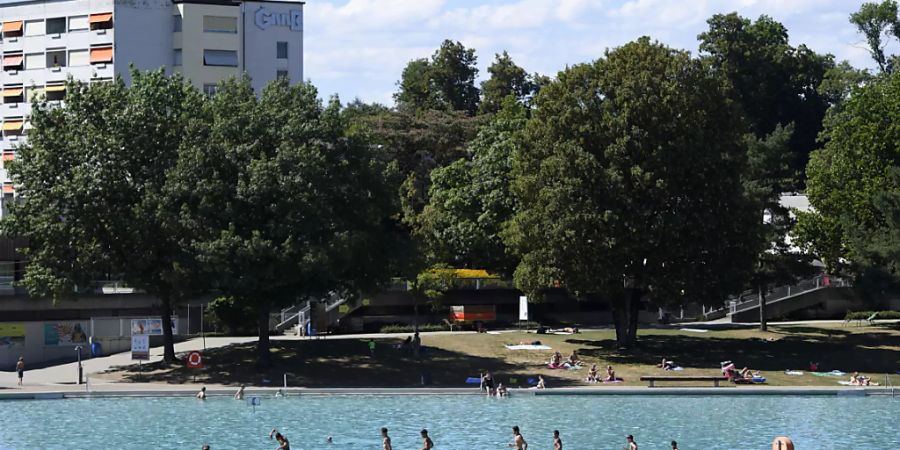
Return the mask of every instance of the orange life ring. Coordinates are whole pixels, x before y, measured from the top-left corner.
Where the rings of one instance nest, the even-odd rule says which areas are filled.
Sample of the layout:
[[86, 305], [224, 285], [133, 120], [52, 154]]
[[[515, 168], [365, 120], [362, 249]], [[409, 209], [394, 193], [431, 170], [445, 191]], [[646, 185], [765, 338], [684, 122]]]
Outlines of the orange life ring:
[[781, 436], [776, 437], [772, 444], [772, 450], [794, 450], [794, 445], [792, 441], [789, 437]]

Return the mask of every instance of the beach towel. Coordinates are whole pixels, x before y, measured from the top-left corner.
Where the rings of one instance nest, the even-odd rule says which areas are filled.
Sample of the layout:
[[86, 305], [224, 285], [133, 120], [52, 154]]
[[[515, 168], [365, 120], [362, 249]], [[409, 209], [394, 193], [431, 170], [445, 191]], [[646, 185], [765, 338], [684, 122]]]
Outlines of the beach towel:
[[549, 346], [543, 345], [517, 344], [519, 345], [505, 345], [506, 348], [510, 350], [548, 350], [553, 349]]
[[669, 371], [683, 371], [684, 369], [684, 368], [680, 366], [677, 366], [670, 369], [666, 369]]
[[802, 375], [805, 373], [802, 371], [790, 370], [786, 370], [784, 373], [787, 375], [791, 375], [796, 376]]
[[842, 371], [834, 370], [830, 372], [811, 372], [811, 374], [815, 376], [826, 377], [831, 376], [836, 377], [845, 376], [848, 374]]
[[466, 383], [469, 384], [480, 384], [481, 382], [481, 378], [477, 377], [469, 377], [466, 379]]
[[847, 386], [852, 385], [853, 385], [851, 381], [843, 380], [837, 382], [838, 384]]
[[624, 382], [624, 379], [622, 378], [617, 378], [613, 381], [611, 381], [605, 380], [601, 382], [606, 384], [610, 383], [620, 383]]
[[710, 330], [702, 329], [682, 328], [679, 330], [684, 331], [701, 333], [705, 333], [709, 331]]

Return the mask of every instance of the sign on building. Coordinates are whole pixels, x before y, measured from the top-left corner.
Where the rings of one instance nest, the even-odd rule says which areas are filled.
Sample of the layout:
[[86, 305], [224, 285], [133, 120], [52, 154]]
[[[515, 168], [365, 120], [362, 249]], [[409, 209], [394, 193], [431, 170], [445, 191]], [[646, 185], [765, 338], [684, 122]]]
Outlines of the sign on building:
[[302, 31], [303, 25], [302, 10], [291, 10], [287, 12], [276, 12], [264, 7], [260, 7], [256, 12], [254, 17], [256, 26], [262, 30], [265, 30], [273, 26], [288, 27], [293, 31]]
[[[162, 320], [161, 318], [151, 318], [147, 319], [131, 319], [131, 335], [151, 335], [158, 336], [163, 335]], [[177, 334], [177, 318], [173, 317], [172, 319], [172, 333], [173, 335]]]

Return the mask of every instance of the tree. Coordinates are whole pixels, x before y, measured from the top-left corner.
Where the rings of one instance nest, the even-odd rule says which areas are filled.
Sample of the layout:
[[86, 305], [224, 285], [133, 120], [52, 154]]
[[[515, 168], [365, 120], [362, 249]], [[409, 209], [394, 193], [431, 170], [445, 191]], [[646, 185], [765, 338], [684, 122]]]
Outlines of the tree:
[[826, 119], [823, 133], [824, 147], [813, 154], [809, 167], [808, 197], [815, 212], [800, 214], [797, 236], [811, 251], [821, 256], [831, 270], [848, 269], [859, 277], [872, 265], [887, 266], [873, 257], [877, 254], [871, 252], [871, 244], [881, 241], [892, 232], [893, 208], [887, 200], [900, 187], [899, 180], [892, 175], [900, 163], [900, 130], [894, 125], [900, 122], [900, 74], [895, 72], [856, 88], [840, 109], [832, 109]]
[[483, 113], [497, 113], [501, 108], [506, 98], [512, 95], [521, 105], [529, 105], [539, 86], [532, 80], [541, 79], [539, 75], [531, 76], [522, 68], [515, 63], [505, 50], [502, 54], [497, 54], [493, 63], [487, 69], [491, 76], [481, 84], [481, 90], [483, 97], [480, 110]]
[[504, 107], [467, 147], [468, 155], [446, 166], [436, 168], [431, 174], [432, 183], [429, 192], [429, 202], [422, 212], [417, 231], [428, 248], [428, 259], [431, 264], [443, 263], [453, 267], [482, 268], [500, 273], [511, 274], [517, 262], [504, 245], [501, 235], [516, 208], [516, 202], [509, 188], [509, 173], [512, 167], [511, 154], [520, 144], [520, 134], [526, 122], [526, 110], [511, 97], [507, 97]]
[[474, 82], [478, 73], [475, 50], [467, 48], [462, 43], [445, 40], [429, 60], [423, 58], [411, 61], [404, 70], [398, 85], [400, 90], [393, 96], [401, 109], [408, 110], [436, 109], [446, 111], [462, 111], [469, 115], [477, 113], [480, 93]]
[[732, 13], [727, 15], [717, 14], [708, 20], [709, 29], [699, 35], [701, 53], [717, 72], [730, 81], [731, 89], [729, 95], [740, 106], [753, 134], [762, 140], [779, 126], [795, 125], [789, 148], [792, 155], [790, 163], [796, 182], [791, 189], [802, 189], [809, 153], [818, 147], [817, 138], [829, 102], [817, 90], [834, 63], [832, 55], [820, 55], [802, 45], [795, 48], [789, 44], [787, 29], [780, 23], [767, 16], [761, 16], [754, 22]]
[[522, 258], [514, 277], [518, 287], [534, 296], [558, 280], [576, 295], [595, 293], [611, 300], [619, 347], [631, 347], [637, 340], [637, 316], [641, 300], [648, 295], [661, 304], [675, 304], [713, 292], [737, 291], [756, 258], [757, 246], [752, 238], [758, 217], [738, 177], [746, 168], [746, 151], [741, 116], [729, 100], [722, 81], [686, 52], [670, 49], [645, 37], [610, 51], [593, 63], [568, 67], [538, 95], [532, 119], [526, 127], [523, 147], [513, 155], [513, 191], [521, 202], [506, 238]]
[[781, 193], [786, 191], [792, 182], [788, 147], [794, 126], [783, 128], [779, 125], [772, 134], [763, 139], [757, 139], [748, 135], [748, 165], [746, 187], [751, 199], [755, 201], [762, 220], [759, 224], [757, 241], [761, 244], [759, 251], [759, 260], [750, 278], [750, 284], [757, 292], [760, 316], [760, 331], [767, 331], [767, 312], [766, 295], [770, 286], [789, 284], [801, 277], [812, 274], [811, 256], [801, 252], [790, 244], [788, 237], [794, 225], [795, 221], [789, 210], [780, 203]]
[[204, 98], [179, 76], [166, 77], [162, 71], [143, 73], [133, 71], [131, 87], [126, 88], [121, 78], [109, 83], [68, 82], [66, 103], [60, 107], [41, 101], [33, 105], [28, 143], [21, 147], [9, 170], [21, 196], [4, 225], [4, 232], [28, 239], [28, 262], [24, 282], [31, 295], [56, 299], [69, 297], [102, 275], [119, 277], [130, 285], [160, 298], [165, 361], [175, 362], [171, 320], [173, 305], [203, 286], [193, 256], [182, 243], [189, 238], [172, 228], [173, 217], [177, 212], [164, 191], [165, 175], [173, 167], [185, 138], [184, 124], [200, 110]]
[[895, 67], [894, 57], [885, 54], [885, 50], [891, 38], [900, 40], [900, 16], [898, 16], [898, 6], [895, 0], [882, 0], [881, 3], [868, 2], [863, 4], [857, 12], [851, 14], [850, 21], [866, 39], [869, 52], [882, 73], [892, 73]]
[[169, 176], [169, 187], [181, 205], [181, 225], [195, 236], [192, 244], [223, 294], [254, 306], [258, 315], [258, 364], [262, 367], [270, 366], [269, 325], [271, 308], [335, 290], [354, 292], [373, 288], [376, 283], [388, 277], [384, 255], [389, 254], [392, 223], [389, 218], [397, 203], [389, 181], [393, 178], [384, 155], [362, 137], [348, 135], [336, 98], [323, 107], [313, 86], [306, 84], [289, 85], [283, 78], [267, 85], [257, 98], [247, 78], [222, 82], [205, 110], [189, 124], [189, 146], [184, 147], [176, 167]]

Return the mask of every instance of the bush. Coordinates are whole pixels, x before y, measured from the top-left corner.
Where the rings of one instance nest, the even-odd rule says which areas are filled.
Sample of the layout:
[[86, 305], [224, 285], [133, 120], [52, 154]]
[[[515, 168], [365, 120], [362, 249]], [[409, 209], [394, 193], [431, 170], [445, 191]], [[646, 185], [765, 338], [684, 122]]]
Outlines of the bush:
[[[872, 316], [876, 311], [848, 311], [846, 315], [845, 320], [865, 320]], [[900, 311], [877, 311], [877, 314], [876, 319], [900, 319]]]
[[[411, 333], [415, 332], [415, 325], [397, 324], [381, 326], [380, 333]], [[421, 324], [418, 328], [420, 332], [449, 331], [449, 327], [445, 324]]]
[[207, 306], [207, 319], [211, 322], [223, 328], [227, 334], [234, 335], [251, 334], [255, 334], [255, 329], [257, 325], [256, 318], [256, 312], [253, 308], [240, 302], [232, 297], [219, 297], [210, 302]]

